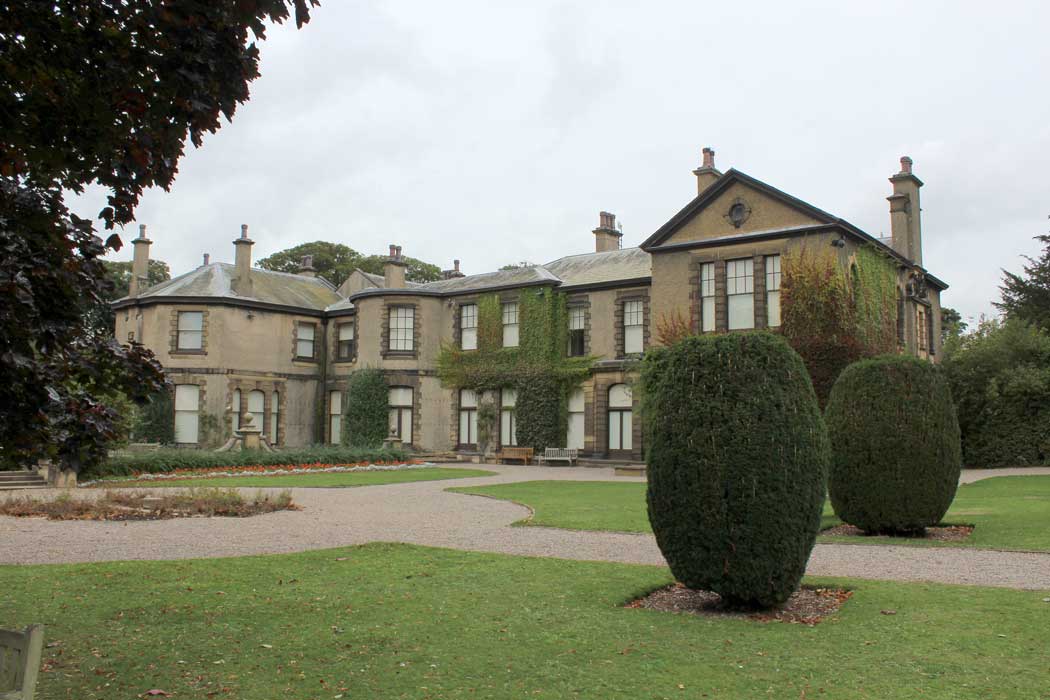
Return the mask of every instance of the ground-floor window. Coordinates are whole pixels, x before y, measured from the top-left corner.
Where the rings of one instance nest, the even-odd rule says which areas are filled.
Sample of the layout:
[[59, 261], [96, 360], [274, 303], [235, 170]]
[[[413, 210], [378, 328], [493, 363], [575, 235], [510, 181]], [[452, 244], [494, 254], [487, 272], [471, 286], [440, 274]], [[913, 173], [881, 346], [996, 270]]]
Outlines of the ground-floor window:
[[240, 389], [235, 389], [232, 394], [231, 407], [231, 418], [232, 430], [236, 432], [240, 430], [241, 398], [241, 393]]
[[247, 411], [252, 417], [253, 424], [264, 436], [268, 430], [266, 428], [267, 424], [265, 418], [265, 395], [263, 391], [259, 390], [253, 390], [248, 393], [247, 402]]
[[517, 446], [515, 409], [516, 401], [516, 390], [512, 389], [503, 389], [501, 392], [501, 412], [500, 417], [501, 439], [501, 445], [508, 446]]
[[271, 396], [270, 424], [269, 441], [271, 446], [277, 446], [279, 439], [278, 431], [279, 419], [279, 414], [280, 394], [274, 391]]
[[398, 438], [405, 444], [411, 444], [413, 440], [413, 389], [409, 387], [390, 387], [388, 395], [388, 411], [390, 434]]
[[174, 414], [174, 422], [175, 442], [182, 444], [198, 444], [199, 418], [199, 409], [200, 387], [196, 385], [177, 385], [175, 389]]
[[473, 447], [477, 445], [477, 419], [478, 399], [476, 391], [462, 388], [459, 393], [459, 417], [458, 444], [462, 447], [469, 446]]
[[329, 442], [332, 444], [340, 444], [341, 440], [342, 391], [329, 391], [329, 408], [328, 412], [329, 420]]
[[632, 411], [633, 397], [630, 387], [625, 384], [614, 384], [609, 389], [608, 396], [609, 400], [608, 419], [608, 449], [613, 450], [633, 450], [633, 416]]
[[585, 423], [584, 419], [585, 405], [584, 391], [581, 387], [572, 391], [569, 396], [568, 407], [567, 448], [584, 450], [585, 432]]

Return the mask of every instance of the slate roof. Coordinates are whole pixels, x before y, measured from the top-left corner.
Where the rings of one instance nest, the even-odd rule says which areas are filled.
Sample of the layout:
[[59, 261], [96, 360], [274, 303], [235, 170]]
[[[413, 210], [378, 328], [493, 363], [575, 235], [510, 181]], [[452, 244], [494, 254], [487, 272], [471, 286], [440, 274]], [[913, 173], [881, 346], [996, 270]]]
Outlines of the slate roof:
[[333, 286], [322, 278], [311, 278], [300, 275], [270, 271], [254, 268], [250, 270], [251, 294], [246, 296], [235, 293], [232, 284], [236, 266], [226, 263], [211, 263], [149, 288], [135, 297], [126, 297], [114, 303], [119, 306], [122, 302], [143, 301], [165, 298], [215, 298], [252, 301], [290, 307], [309, 309], [319, 311], [340, 301], [340, 297]]
[[651, 277], [651, 261], [650, 254], [638, 248], [626, 248], [614, 251], [567, 256], [546, 264], [542, 266], [561, 281], [563, 286], [594, 285], [606, 284], [619, 281]]

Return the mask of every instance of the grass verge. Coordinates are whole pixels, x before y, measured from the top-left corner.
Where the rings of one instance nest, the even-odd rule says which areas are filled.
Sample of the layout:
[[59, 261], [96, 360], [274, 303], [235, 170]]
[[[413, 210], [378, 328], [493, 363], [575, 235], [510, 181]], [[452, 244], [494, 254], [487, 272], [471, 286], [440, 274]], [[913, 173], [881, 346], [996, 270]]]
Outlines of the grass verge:
[[671, 582], [665, 568], [505, 556], [386, 544], [287, 555], [184, 561], [0, 567], [0, 616], [6, 628], [44, 622], [47, 644], [38, 698], [135, 698], [154, 688], [184, 699], [353, 698], [826, 698], [1046, 698], [1050, 681], [1045, 652], [1050, 643], [1045, 593], [967, 587], [826, 579], [808, 579], [809, 584], [849, 587], [855, 593], [842, 609], [816, 627], [681, 615], [622, 607], [625, 601]]
[[234, 476], [220, 476], [167, 480], [161, 479], [130, 482], [126, 481], [102, 481], [95, 486], [104, 488], [125, 487], [184, 487], [221, 485], [225, 487], [294, 488], [328, 488], [365, 486], [486, 476], [492, 476], [493, 472], [474, 469], [425, 467], [399, 470], [385, 470], [352, 472], [310, 473], [264, 476], [256, 475]]
[[[1050, 551], [1050, 475], [996, 477], [960, 486], [954, 502], [944, 519], [946, 524], [967, 524], [976, 526], [971, 537], [961, 541], [940, 541], [885, 537], [821, 536], [818, 541], [832, 543], [879, 544], [968, 547], [1040, 551]], [[513, 501], [529, 507], [534, 511], [533, 517], [519, 524], [576, 529], [651, 533], [646, 510], [645, 493], [646, 485], [642, 483], [536, 481], [501, 485], [457, 488], [455, 492], [489, 496]], [[826, 502], [822, 526], [830, 527], [841, 523]]]

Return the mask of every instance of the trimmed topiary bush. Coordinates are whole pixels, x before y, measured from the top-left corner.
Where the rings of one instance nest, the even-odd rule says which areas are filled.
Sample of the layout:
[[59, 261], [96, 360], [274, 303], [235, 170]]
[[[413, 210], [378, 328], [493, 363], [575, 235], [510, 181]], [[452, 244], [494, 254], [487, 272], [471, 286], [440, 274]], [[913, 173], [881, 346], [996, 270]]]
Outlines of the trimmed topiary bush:
[[343, 410], [343, 423], [341, 433], [341, 441], [344, 446], [373, 449], [381, 447], [389, 434], [389, 419], [388, 415], [389, 389], [387, 381], [382, 371], [375, 368], [364, 368], [351, 373], [347, 381], [346, 397]]
[[843, 371], [832, 389], [826, 415], [833, 456], [829, 480], [829, 493], [835, 513], [845, 522], [872, 533], [898, 533], [920, 531], [941, 521], [955, 496], [961, 469], [960, 430], [946, 377], [939, 368], [919, 358], [891, 355], [857, 362]]
[[770, 607], [783, 603], [798, 587], [819, 529], [830, 453], [827, 435], [810, 379], [800, 356], [779, 336], [766, 332], [691, 337], [673, 346], [650, 351], [642, 365], [642, 401], [647, 449], [649, 517], [657, 542], [675, 577], [687, 587], [716, 591], [727, 604], [740, 607]]
[[536, 372], [531, 374], [517, 385], [517, 395], [515, 409], [517, 444], [524, 447], [532, 447], [538, 454], [548, 447], [559, 447], [564, 445], [566, 419], [564, 386], [557, 378], [549, 373]]

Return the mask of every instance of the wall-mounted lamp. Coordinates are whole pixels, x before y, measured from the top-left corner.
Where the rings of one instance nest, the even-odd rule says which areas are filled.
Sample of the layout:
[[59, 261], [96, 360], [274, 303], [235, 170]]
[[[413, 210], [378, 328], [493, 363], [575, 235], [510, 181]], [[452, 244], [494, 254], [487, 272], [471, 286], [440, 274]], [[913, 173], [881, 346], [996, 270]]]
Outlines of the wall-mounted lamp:
[[838, 237], [840, 238], [831, 241], [831, 246], [838, 248], [844, 248], [846, 244], [844, 237]]
[[253, 311], [252, 310], [248, 310], [247, 314], [247, 318], [249, 321], [253, 320], [255, 316]]

